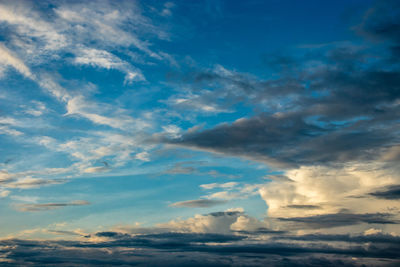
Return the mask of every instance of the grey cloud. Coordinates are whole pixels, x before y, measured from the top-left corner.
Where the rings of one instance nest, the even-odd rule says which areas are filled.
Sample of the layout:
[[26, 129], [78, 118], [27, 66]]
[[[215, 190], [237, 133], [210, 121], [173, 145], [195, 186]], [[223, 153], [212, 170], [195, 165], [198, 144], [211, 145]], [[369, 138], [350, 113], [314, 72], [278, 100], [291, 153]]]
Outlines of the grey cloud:
[[400, 236], [395, 236], [388, 234], [381, 234], [361, 235], [339, 234], [308, 234], [310, 235], [289, 236], [291, 235], [285, 236], [280, 236], [275, 239], [287, 239], [293, 240], [312, 241], [334, 241], [341, 242], [362, 243], [374, 243], [374, 244], [378, 243], [399, 244], [400, 242]]
[[74, 231], [57, 230], [56, 230], [48, 230], [46, 231], [54, 234], [64, 235], [81, 236], [87, 238], [89, 238], [91, 235], [82, 234]]
[[168, 233], [150, 234], [141, 235], [135, 236], [142, 239], [146, 239], [169, 240], [173, 240], [181, 242], [190, 243], [195, 243], [200, 242], [205, 243], [210, 242], [223, 243], [233, 241], [238, 241], [246, 238], [242, 236], [213, 233], [186, 233], [170, 232], [166, 232]]
[[378, 40], [387, 40], [400, 41], [399, 33], [400, 31], [400, 5], [398, 1], [394, 0], [388, 0], [379, 2], [372, 8], [366, 14], [363, 22], [355, 28], [359, 33]]
[[380, 198], [392, 200], [396, 200], [400, 199], [400, 185], [393, 185], [387, 187], [382, 190], [375, 192], [370, 193], [370, 195], [375, 197]]
[[31, 204], [15, 204], [16, 208], [20, 211], [24, 212], [28, 212], [43, 211], [56, 209], [69, 206], [79, 206], [88, 205], [91, 203], [87, 201], [78, 200], [76, 201], [65, 203], [51, 203]]
[[213, 212], [205, 215], [209, 215], [215, 217], [233, 216], [237, 216], [243, 214], [245, 214], [241, 211], [226, 211], [222, 212]]
[[361, 224], [363, 223], [370, 224], [399, 224], [400, 222], [394, 219], [392, 214], [382, 213], [368, 213], [364, 214], [346, 213], [337, 213], [333, 214], [328, 214], [305, 217], [277, 218], [283, 222], [294, 223], [292, 227], [299, 228], [311, 228], [315, 229], [322, 228], [329, 228], [345, 226]]
[[395, 139], [394, 133], [388, 132], [383, 129], [345, 129], [325, 128], [306, 121], [297, 113], [278, 116], [272, 116], [264, 114], [248, 119], [242, 119], [231, 124], [223, 124], [212, 129], [200, 132], [184, 134], [181, 138], [173, 140], [165, 140], [169, 143], [233, 155], [242, 156], [266, 161], [272, 164], [291, 165], [324, 163], [335, 162], [344, 162], [359, 159], [370, 159], [376, 156], [376, 151], [372, 152], [371, 149], [380, 147], [389, 141]]
[[289, 232], [282, 230], [274, 230], [266, 228], [258, 228], [258, 229], [251, 231], [243, 231], [245, 230], [235, 231], [236, 232], [241, 234], [250, 235], [276, 235], [281, 236]]
[[190, 166], [184, 166], [185, 163], [176, 163], [173, 167], [165, 171], [164, 173], [169, 174], [191, 174], [197, 171], [198, 170], [194, 167]]
[[[294, 244], [273, 241], [252, 243], [242, 242], [243, 237], [225, 236], [210, 234], [193, 234], [168, 233], [163, 235], [132, 237], [130, 243], [124, 239], [98, 243], [71, 241], [42, 241], [14, 240], [0, 240], [0, 252], [7, 254], [4, 258], [5, 266], [20, 266], [24, 265], [41, 266], [48, 265], [67, 266], [75, 265], [96, 266], [118, 265], [129, 266], [135, 265], [148, 266], [172, 265], [177, 266], [230, 266], [234, 265], [245, 266], [349, 266], [355, 265], [351, 257], [357, 257], [357, 264], [374, 265], [394, 265], [399, 263], [398, 243], [378, 244], [370, 244], [367, 249], [362, 243], [336, 246], [327, 244], [323, 242]], [[209, 242], [214, 242], [212, 246], [205, 244]], [[103, 253], [106, 248], [108, 253]], [[221, 242], [225, 244], [217, 244]]]
[[198, 208], [211, 207], [222, 204], [226, 203], [226, 201], [222, 200], [203, 199], [200, 199], [196, 200], [191, 200], [179, 202], [174, 203], [169, 206], [176, 207], [181, 207]]

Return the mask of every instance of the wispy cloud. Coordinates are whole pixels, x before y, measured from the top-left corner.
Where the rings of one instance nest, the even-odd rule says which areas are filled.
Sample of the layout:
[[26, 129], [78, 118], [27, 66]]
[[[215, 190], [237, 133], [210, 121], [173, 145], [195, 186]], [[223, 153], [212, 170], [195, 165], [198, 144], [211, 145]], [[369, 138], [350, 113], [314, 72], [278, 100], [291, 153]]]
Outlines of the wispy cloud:
[[86, 201], [78, 200], [76, 201], [65, 203], [50, 203], [30, 204], [15, 204], [16, 207], [18, 211], [26, 212], [30, 212], [45, 211], [50, 210], [57, 209], [69, 206], [80, 206], [89, 205], [90, 203]]

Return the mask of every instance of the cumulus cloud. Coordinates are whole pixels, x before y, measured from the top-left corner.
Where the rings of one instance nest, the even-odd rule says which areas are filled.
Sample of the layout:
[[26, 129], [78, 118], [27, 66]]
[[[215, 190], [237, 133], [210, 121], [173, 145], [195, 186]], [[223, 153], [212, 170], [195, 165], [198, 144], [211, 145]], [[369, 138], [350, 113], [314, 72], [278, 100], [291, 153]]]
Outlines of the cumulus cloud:
[[397, 174], [397, 169], [387, 168], [381, 164], [364, 163], [356, 165], [350, 164], [346, 167], [341, 167], [312, 166], [289, 170], [285, 174], [286, 179], [282, 179], [274, 180], [260, 188], [259, 193], [268, 206], [268, 212], [269, 216], [285, 217], [337, 213], [344, 209], [356, 212], [372, 213], [385, 211], [390, 212], [390, 208], [399, 207], [397, 203], [390, 203], [384, 199], [379, 200], [371, 196], [365, 197], [373, 190], [385, 185], [397, 184], [399, 178]]

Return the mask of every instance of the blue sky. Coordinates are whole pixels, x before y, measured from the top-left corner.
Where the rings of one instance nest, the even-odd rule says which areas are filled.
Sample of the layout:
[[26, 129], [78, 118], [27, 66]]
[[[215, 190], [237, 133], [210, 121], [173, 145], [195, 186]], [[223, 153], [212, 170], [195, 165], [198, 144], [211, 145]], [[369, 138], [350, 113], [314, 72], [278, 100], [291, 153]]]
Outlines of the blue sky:
[[[120, 254], [123, 249], [143, 249], [143, 254], [154, 256], [153, 265], [157, 266], [170, 248], [160, 241], [182, 240], [174, 256], [168, 256], [169, 264], [227, 264], [220, 254], [207, 250], [208, 246], [257, 255], [260, 260], [227, 254], [233, 264], [255, 265], [280, 264], [286, 252], [301, 244], [287, 260], [296, 262], [300, 257], [307, 266], [315, 257], [325, 264], [333, 264], [337, 258], [348, 264], [373, 264], [394, 263], [399, 258], [390, 253], [399, 235], [399, 114], [400, 116], [399, 15], [400, 7], [396, 1], [166, 1], [5, 1], [0, 3], [0, 261], [11, 265], [28, 264], [30, 259], [18, 256], [23, 242], [34, 242], [38, 256], [29, 263], [40, 265], [52, 262], [40, 253], [48, 249], [46, 241], [70, 248], [56, 252], [67, 257], [60, 260], [68, 266], [68, 257], [90, 260], [107, 247], [119, 265], [131, 261], [143, 264], [143, 259]], [[351, 244], [363, 245], [372, 243], [371, 257], [363, 250], [356, 250]], [[322, 251], [313, 251], [313, 241], [329, 249]], [[346, 242], [346, 252], [337, 251], [339, 242]], [[111, 259], [103, 258], [95, 264], [106, 264]], [[192, 257], [195, 262], [188, 263], [184, 257]], [[90, 253], [79, 251], [85, 246]]]

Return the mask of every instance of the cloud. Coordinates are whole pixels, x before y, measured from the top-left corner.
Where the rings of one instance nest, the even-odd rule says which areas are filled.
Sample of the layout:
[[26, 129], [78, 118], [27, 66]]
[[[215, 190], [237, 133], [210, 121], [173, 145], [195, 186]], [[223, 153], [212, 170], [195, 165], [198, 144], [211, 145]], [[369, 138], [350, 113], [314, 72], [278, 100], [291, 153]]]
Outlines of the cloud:
[[296, 227], [314, 228], [328, 228], [346, 226], [365, 223], [370, 224], [399, 224], [400, 221], [393, 219], [393, 215], [389, 214], [380, 213], [360, 214], [347, 213], [341, 212], [343, 213], [329, 214], [301, 217], [279, 218], [278, 219], [285, 222], [291, 222], [296, 223]]
[[373, 233], [375, 234], [361, 235], [339, 234], [334, 235], [318, 234], [302, 235], [292, 236], [290, 235], [281, 237], [279, 238], [292, 240], [315, 241], [336, 241], [343, 242], [362, 243], [366, 243], [370, 242], [375, 243], [398, 243], [400, 238], [399, 236], [389, 235], [391, 234]]
[[80, 65], [88, 65], [108, 69], [114, 69], [119, 70], [126, 73], [125, 79], [125, 83], [131, 83], [134, 81], [140, 81], [144, 80], [144, 76], [139, 70], [135, 70], [129, 63], [122, 60], [116, 56], [104, 50], [100, 50], [92, 48], [84, 48], [79, 50], [79, 54], [74, 58], [74, 63]]
[[180, 163], [175, 163], [173, 167], [165, 171], [166, 174], [191, 174], [196, 172], [198, 170], [194, 167], [190, 166], [183, 166], [187, 163], [185, 162], [178, 162]]
[[222, 233], [226, 234], [231, 232], [230, 225], [233, 224], [242, 213], [234, 211], [236, 212], [224, 212], [212, 213], [204, 215], [197, 214], [193, 217], [186, 220], [174, 220], [163, 224], [159, 224], [157, 227], [174, 229], [174, 231], [185, 232], [208, 233]]
[[181, 138], [165, 141], [172, 144], [232, 155], [242, 156], [253, 159], [266, 162], [274, 166], [294, 166], [302, 164], [307, 165], [314, 164], [343, 163], [350, 160], [363, 159], [367, 160], [376, 157], [376, 152], [372, 152], [373, 148], [378, 149], [387, 143], [396, 139], [393, 134], [382, 129], [360, 129], [359, 133], [351, 129], [331, 129], [322, 127], [315, 124], [306, 122], [299, 114], [294, 114], [261, 115], [248, 119], [244, 118], [236, 121], [231, 125], [223, 124], [213, 129], [200, 132], [186, 133]]
[[13, 180], [14, 179], [13, 175], [4, 170], [0, 170], [0, 184], [6, 183]]
[[340, 166], [304, 166], [300, 168], [286, 171], [283, 175], [286, 179], [276, 179], [260, 187], [259, 193], [268, 206], [268, 215], [271, 217], [295, 217], [337, 213], [344, 209], [348, 210], [355, 213], [369, 213], [390, 212], [391, 208], [399, 208], [399, 205], [395, 203], [390, 203], [384, 198], [378, 199], [370, 195], [371, 192], [377, 191], [383, 186], [390, 186], [398, 183], [397, 167], [388, 167], [384, 164], [378, 163], [365, 162], [348, 164], [344, 167]]
[[0, 198], [4, 198], [8, 196], [11, 192], [8, 190], [2, 190], [1, 188], [0, 193]]
[[24, 62], [15, 55], [9, 50], [6, 48], [4, 44], [0, 43], [0, 66], [10, 66], [12, 67], [19, 72], [24, 76], [28, 78], [34, 78], [34, 76], [30, 70], [24, 63]]
[[[230, 265], [253, 266], [280, 266], [284, 265], [297, 266], [336, 266], [340, 265], [353, 266], [355, 259], [357, 264], [372, 265], [395, 265], [399, 260], [397, 253], [398, 244], [394, 243], [381, 244], [375, 243], [368, 246], [353, 245], [349, 243], [345, 245], [326, 244], [320, 241], [319, 246], [308, 243], [299, 243], [291, 244], [286, 242], [264, 241], [243, 242], [243, 236], [208, 234], [192, 234], [172, 233], [131, 236], [116, 232], [97, 232], [99, 236], [113, 237], [108, 241], [99, 242], [59, 241], [37, 241], [12, 239], [0, 241], [1, 251], [6, 255], [2, 257], [11, 264], [24, 265], [28, 264], [39, 265], [68, 265], [75, 264], [88, 266], [109, 265], [130, 265], [134, 264], [155, 266], [177, 264], [183, 266], [226, 266]], [[312, 239], [304, 235], [304, 239]], [[357, 241], [358, 236], [352, 240]]]
[[27, 212], [45, 211], [50, 210], [56, 209], [69, 206], [80, 206], [89, 205], [90, 203], [86, 201], [80, 200], [75, 201], [66, 203], [51, 203], [31, 204], [15, 204], [16, 207], [18, 211]]
[[83, 170], [84, 173], [94, 173], [105, 172], [110, 170], [109, 164], [106, 162], [101, 162], [105, 165], [103, 166], [90, 167]]
[[[184, 95], [174, 100], [176, 105], [187, 102], [189, 98], [198, 103], [206, 103], [218, 109], [235, 109], [244, 104], [250, 107], [254, 115], [237, 119], [232, 123], [223, 123], [205, 130], [192, 132], [188, 131], [175, 138], [165, 136], [157, 139], [165, 143], [232, 156], [237, 156], [265, 162], [273, 167], [290, 168], [306, 165], [344, 164], [350, 161], [379, 160], [383, 152], [399, 145], [397, 118], [400, 113], [400, 71], [397, 58], [392, 52], [392, 48], [399, 47], [399, 40], [394, 34], [398, 26], [398, 4], [390, 1], [379, 4], [380, 8], [371, 10], [360, 27], [384, 41], [390, 38], [390, 42], [380, 45], [367, 39], [363, 45], [347, 42], [327, 44], [316, 48], [299, 48], [299, 53], [285, 60], [281, 58], [270, 63], [277, 69], [276, 73], [271, 74], [272, 78], [263, 80], [248, 74], [230, 70], [218, 65], [214, 68], [192, 70], [172, 79], [171, 83], [177, 85], [186, 84]], [[190, 102], [186, 109], [190, 112], [196, 105]]]
[[226, 201], [221, 200], [203, 199], [200, 199], [196, 200], [191, 200], [179, 202], [174, 203], [169, 206], [174, 207], [181, 207], [198, 208], [211, 207], [222, 204], [226, 203]]
[[201, 188], [209, 190], [211, 189], [220, 188], [231, 188], [236, 186], [239, 184], [236, 182], [228, 182], [226, 183], [219, 184], [219, 183], [204, 184], [200, 185]]
[[110, 169], [104, 166], [99, 166], [95, 167], [90, 167], [83, 170], [84, 173], [96, 173], [109, 171]]
[[370, 193], [370, 195], [375, 197], [385, 199], [392, 200], [396, 200], [400, 199], [400, 185], [389, 185], [391, 186], [387, 186], [385, 189], [378, 191]]
[[37, 188], [42, 186], [59, 184], [63, 184], [67, 182], [67, 180], [65, 179], [48, 179], [38, 178], [26, 177], [24, 178], [20, 178], [15, 181], [6, 184], [3, 186], [10, 188], [19, 188], [24, 189]]

